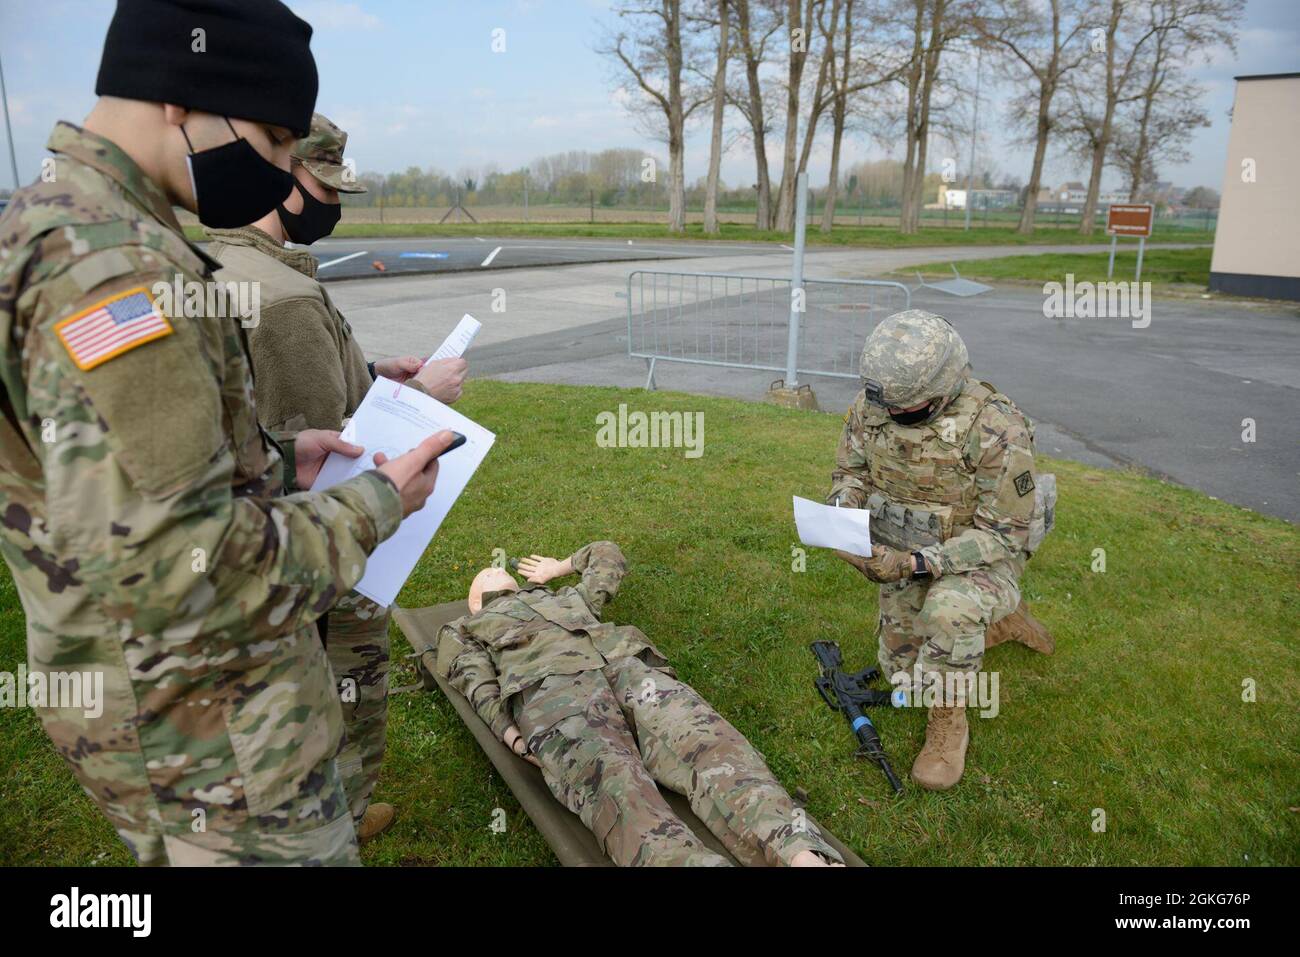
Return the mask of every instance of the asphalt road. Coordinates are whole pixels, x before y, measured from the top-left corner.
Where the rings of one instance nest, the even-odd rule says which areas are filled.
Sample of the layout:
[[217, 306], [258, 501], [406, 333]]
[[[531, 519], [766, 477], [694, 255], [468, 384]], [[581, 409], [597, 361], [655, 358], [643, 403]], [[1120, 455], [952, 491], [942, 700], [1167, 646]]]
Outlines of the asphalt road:
[[504, 237], [474, 237], [440, 238], [415, 237], [325, 241], [315, 244], [311, 250], [321, 263], [319, 274], [322, 279], [336, 280], [416, 273], [432, 273], [547, 266], [582, 263], [695, 258], [738, 251], [789, 257], [789, 251], [778, 245], [737, 243], [717, 244], [688, 241], [650, 241], [607, 239], [535, 239]]
[[[944, 314], [958, 326], [969, 349], [975, 373], [1007, 393], [1039, 424], [1039, 450], [1100, 465], [1134, 466], [1226, 501], [1297, 522], [1300, 517], [1300, 316], [1284, 307], [1155, 300], [1150, 327], [1136, 330], [1125, 320], [1044, 319], [1040, 292], [1000, 288], [977, 298], [956, 299], [926, 290], [915, 292], [912, 305]], [[471, 356], [474, 373], [521, 381], [640, 385], [645, 381], [645, 361], [627, 359], [627, 321], [621, 315], [606, 322], [489, 345]], [[754, 398], [776, 374], [657, 362], [656, 379], [660, 388]], [[825, 410], [846, 408], [858, 387], [850, 380], [807, 376]], [[1255, 442], [1242, 441], [1246, 419], [1254, 420]]]
[[[1042, 291], [1032, 287], [1003, 286], [978, 297], [958, 299], [925, 288], [914, 292], [913, 305], [945, 314], [962, 330], [977, 374], [1011, 395], [1039, 424], [1040, 451], [1104, 466], [1132, 465], [1229, 502], [1298, 522], [1300, 516], [1300, 315], [1295, 306], [1156, 299], [1149, 327], [1137, 330], [1126, 320], [1044, 319]], [[368, 254], [324, 269], [323, 276], [350, 263], [358, 266], [378, 250], [390, 261], [403, 251], [430, 251], [436, 245], [457, 256], [442, 262], [479, 265], [455, 273], [399, 276], [388, 282], [331, 282], [331, 295], [348, 316], [368, 357], [421, 352], [440, 340], [464, 312], [472, 312], [486, 323], [470, 354], [471, 375], [517, 380], [638, 387], [646, 380], [645, 362], [628, 358], [626, 300], [618, 300], [632, 268], [788, 275], [791, 251], [771, 245], [654, 242], [627, 246], [616, 241], [483, 239], [329, 242], [313, 249], [324, 263], [363, 249]], [[1037, 248], [865, 249], [811, 247], [806, 275], [866, 278], [908, 263], [1042, 252]], [[660, 388], [757, 399], [778, 374], [660, 362], [655, 373]], [[841, 311], [834, 334], [819, 345], [836, 369], [851, 361], [880, 309]], [[853, 380], [810, 377], [823, 409], [844, 409], [857, 389]], [[497, 315], [490, 304], [495, 289], [509, 289], [509, 309]], [[1242, 441], [1246, 419], [1254, 420], [1255, 442]]]

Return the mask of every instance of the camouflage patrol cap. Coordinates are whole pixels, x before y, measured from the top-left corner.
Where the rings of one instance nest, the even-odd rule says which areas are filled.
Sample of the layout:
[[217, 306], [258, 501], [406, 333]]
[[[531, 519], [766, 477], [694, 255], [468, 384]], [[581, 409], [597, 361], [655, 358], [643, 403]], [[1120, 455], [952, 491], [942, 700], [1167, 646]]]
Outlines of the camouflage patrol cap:
[[877, 405], [896, 409], [912, 407], [936, 398], [948, 399], [962, 387], [969, 365], [968, 352], [958, 333], [944, 317], [913, 308], [887, 317], [868, 336], [860, 359], [860, 370], [867, 399]]
[[344, 165], [343, 154], [348, 134], [322, 114], [318, 112], [313, 114], [309, 135], [298, 140], [292, 154], [316, 179], [329, 188], [345, 193], [364, 193], [367, 189], [357, 181], [354, 170]]

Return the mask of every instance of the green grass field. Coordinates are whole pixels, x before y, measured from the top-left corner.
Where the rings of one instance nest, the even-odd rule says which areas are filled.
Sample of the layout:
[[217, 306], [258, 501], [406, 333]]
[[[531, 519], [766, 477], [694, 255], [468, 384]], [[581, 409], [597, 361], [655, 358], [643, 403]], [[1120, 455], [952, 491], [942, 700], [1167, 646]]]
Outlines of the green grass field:
[[[810, 549], [805, 573], [792, 572], [791, 493], [818, 498], [827, 488], [840, 417], [679, 394], [475, 381], [457, 408], [499, 434], [497, 445], [400, 596], [400, 605], [416, 606], [457, 599], [495, 548], [561, 556], [595, 538], [617, 540], [630, 560], [630, 573], [608, 616], [643, 628], [680, 671], [763, 751], [782, 782], [808, 790], [810, 811], [873, 864], [1295, 865], [1300, 862], [1300, 738], [1295, 727], [1300, 695], [1299, 533], [1295, 527], [1141, 475], [1044, 460], [1060, 479], [1058, 525], [1022, 581], [1025, 596], [1058, 638], [1058, 652], [1048, 659], [1013, 644], [989, 651], [985, 668], [1001, 673], [1001, 715], [985, 721], [974, 716], [967, 775], [956, 790], [938, 795], [913, 788], [896, 801], [877, 768], [854, 760], [848, 726], [815, 696], [810, 640], [838, 638], [851, 668], [874, 661], [875, 588], [829, 554]], [[362, 852], [367, 864], [547, 865], [554, 859], [444, 699], [418, 691], [393, 697], [387, 759], [376, 797], [399, 805], [398, 824]], [[30, 711], [0, 711], [0, 864], [122, 864], [130, 858], [54, 754]], [[605, 449], [595, 446], [596, 414], [624, 402], [634, 409], [705, 413], [704, 455], [694, 460], [672, 449]], [[923, 740], [924, 714], [910, 709], [876, 715], [886, 747], [903, 777]], [[6, 574], [0, 582], [0, 669], [12, 671], [24, 657], [23, 616]], [[405, 641], [395, 633], [395, 687], [415, 681]], [[507, 812], [506, 833], [489, 830], [494, 808]], [[1094, 832], [1094, 808], [1106, 812], [1106, 830]], [[1105, 572], [1093, 572], [1096, 549], [1105, 549]], [[1256, 702], [1241, 700], [1247, 680], [1256, 687]]]
[[[960, 262], [957, 267], [963, 277], [988, 281], [1063, 282], [1066, 273], [1072, 273], [1077, 281], [1103, 282], [1107, 280], [1108, 252], [1081, 254], [1047, 254], [1003, 257]], [[1212, 246], [1188, 249], [1150, 249], [1144, 253], [1141, 277], [1143, 282], [1150, 281], [1154, 292], [1203, 291], [1208, 287]], [[1136, 251], [1129, 242], [1115, 254], [1113, 281], [1132, 281], [1136, 266]], [[948, 262], [931, 262], [898, 270], [899, 275], [913, 275], [919, 270], [923, 276], [952, 277]]]
[[[504, 222], [458, 223], [414, 222], [380, 223], [342, 222], [332, 233], [333, 238], [422, 237], [473, 237], [570, 238], [575, 237], [642, 240], [681, 240], [792, 243], [790, 232], [757, 229], [751, 225], [723, 223], [719, 235], [704, 234], [701, 224], [688, 224], [684, 233], [674, 233], [663, 223], [629, 222]], [[1101, 230], [1088, 237], [1081, 236], [1072, 228], [1058, 228], [1045, 222], [1029, 237], [1016, 232], [1013, 224], [974, 226], [968, 231], [953, 227], [923, 226], [916, 234], [900, 235], [896, 225], [837, 225], [830, 235], [822, 234], [815, 223], [810, 222], [806, 235], [808, 244], [883, 248], [925, 246], [1067, 244], [1106, 243], [1110, 240]], [[1213, 232], [1172, 226], [1157, 227], [1152, 242], [1213, 243]], [[205, 239], [202, 227], [187, 224], [184, 231], [193, 242]]]

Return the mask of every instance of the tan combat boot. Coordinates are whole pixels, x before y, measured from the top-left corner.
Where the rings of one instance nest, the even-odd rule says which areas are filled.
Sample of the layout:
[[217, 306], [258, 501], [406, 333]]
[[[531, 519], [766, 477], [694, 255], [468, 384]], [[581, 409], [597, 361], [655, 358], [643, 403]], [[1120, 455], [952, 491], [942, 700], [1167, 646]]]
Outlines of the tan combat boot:
[[386, 803], [372, 803], [367, 808], [360, 823], [357, 828], [357, 835], [359, 843], [364, 843], [378, 836], [388, 829], [395, 822], [396, 812], [394, 806]]
[[985, 650], [1007, 641], [1015, 641], [1041, 653], [1049, 655], [1054, 652], [1055, 644], [1054, 639], [1050, 632], [1030, 614], [1025, 602], [1021, 600], [1016, 609], [1009, 615], [993, 623], [987, 628], [985, 638]]
[[958, 783], [964, 771], [965, 757], [969, 741], [969, 730], [965, 707], [946, 707], [934, 706], [929, 709], [925, 743], [912, 768], [911, 777], [916, 784], [929, 790], [946, 790]]

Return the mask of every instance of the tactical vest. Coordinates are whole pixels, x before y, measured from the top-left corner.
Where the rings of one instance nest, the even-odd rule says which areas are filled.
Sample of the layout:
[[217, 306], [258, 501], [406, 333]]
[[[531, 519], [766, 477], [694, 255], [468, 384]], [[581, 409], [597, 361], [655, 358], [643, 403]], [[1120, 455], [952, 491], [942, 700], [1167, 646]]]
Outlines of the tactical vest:
[[[976, 466], [981, 454], [981, 439], [976, 425], [985, 408], [996, 400], [1015, 410], [1014, 404], [988, 383], [972, 381], [935, 419], [911, 427], [896, 424], [883, 408], [864, 402], [861, 417], [869, 483], [872, 492], [866, 504], [871, 513], [871, 540], [908, 552], [944, 541], [972, 528], [979, 494], [975, 479]], [[1025, 418], [1032, 440], [1032, 424]]]

